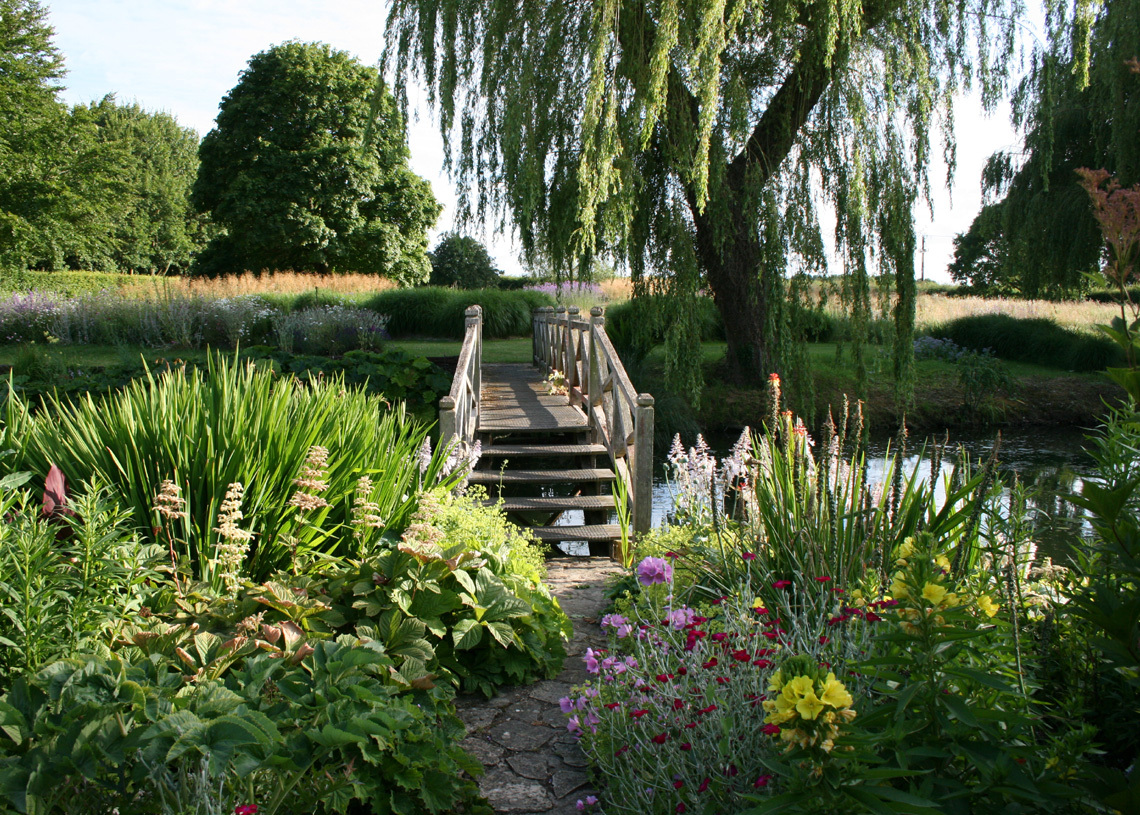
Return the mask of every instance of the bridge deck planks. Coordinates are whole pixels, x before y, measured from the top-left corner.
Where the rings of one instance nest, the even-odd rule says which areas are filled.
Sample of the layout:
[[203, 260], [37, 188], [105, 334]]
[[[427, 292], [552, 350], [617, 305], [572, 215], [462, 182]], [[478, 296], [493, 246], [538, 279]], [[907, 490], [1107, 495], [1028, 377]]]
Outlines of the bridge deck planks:
[[480, 394], [479, 433], [531, 431], [585, 431], [588, 427], [586, 415], [580, 408], [570, 405], [566, 395], [549, 394], [544, 379], [538, 370], [528, 365], [484, 364], [482, 368], [482, 384]]

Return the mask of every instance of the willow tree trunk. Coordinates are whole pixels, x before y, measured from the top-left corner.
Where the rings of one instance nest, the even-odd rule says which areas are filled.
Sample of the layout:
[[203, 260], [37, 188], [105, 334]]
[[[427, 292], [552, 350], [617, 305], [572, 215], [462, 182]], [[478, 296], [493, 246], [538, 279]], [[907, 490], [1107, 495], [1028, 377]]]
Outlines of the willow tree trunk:
[[[737, 384], [761, 383], [777, 368], [776, 350], [770, 347], [768, 322], [771, 308], [762, 276], [762, 250], [759, 227], [748, 215], [744, 206], [709, 206], [704, 213], [695, 214], [697, 256], [723, 320], [727, 344], [726, 358], [729, 378]], [[723, 213], [726, 209], [732, 213], [726, 222], [717, 223], [709, 213], [714, 210]]]

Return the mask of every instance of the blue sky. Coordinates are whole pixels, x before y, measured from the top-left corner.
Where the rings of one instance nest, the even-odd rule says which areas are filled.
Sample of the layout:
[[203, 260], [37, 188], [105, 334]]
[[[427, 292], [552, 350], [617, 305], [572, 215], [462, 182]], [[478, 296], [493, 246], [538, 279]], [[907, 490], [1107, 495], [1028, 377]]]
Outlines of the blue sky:
[[[353, 54], [369, 65], [378, 62], [382, 47], [385, 6], [380, 0], [125, 0], [45, 0], [68, 71], [64, 98], [71, 103], [89, 102], [113, 92], [121, 102], [137, 102], [146, 109], [166, 111], [202, 135], [212, 127], [220, 99], [234, 85], [250, 56], [272, 45], [291, 39], [322, 41]], [[945, 167], [932, 166], [931, 179], [936, 182], [934, 219], [922, 208], [916, 213], [918, 233], [927, 235], [926, 277], [947, 280], [945, 268], [952, 255], [951, 236], [967, 228], [980, 205], [980, 172], [986, 158], [996, 149], [1007, 149], [1017, 141], [1005, 115], [984, 118], [976, 99], [966, 98], [958, 103], [959, 162], [952, 199], [941, 185]], [[444, 208], [436, 232], [451, 229], [455, 198], [452, 185], [442, 173], [441, 140], [425, 106], [420, 106], [419, 119], [409, 124], [412, 169], [430, 181]], [[522, 272], [509, 238], [483, 235], [500, 268], [510, 273]]]

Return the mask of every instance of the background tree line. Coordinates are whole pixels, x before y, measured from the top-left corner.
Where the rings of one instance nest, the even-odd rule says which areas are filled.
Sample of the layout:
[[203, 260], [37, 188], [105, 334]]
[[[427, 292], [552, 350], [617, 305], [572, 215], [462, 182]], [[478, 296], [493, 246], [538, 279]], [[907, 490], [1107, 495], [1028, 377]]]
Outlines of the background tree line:
[[441, 211], [428, 182], [410, 171], [404, 120], [376, 70], [324, 44], [286, 42], [256, 54], [220, 106], [216, 127], [203, 138], [168, 115], [118, 103], [112, 95], [92, 104], [69, 106], [60, 99], [65, 62], [54, 43], [46, 7], [38, 0], [0, 0], [0, 270], [63, 269], [216, 275], [267, 270], [376, 273], [405, 284], [426, 282], [433, 268], [427, 254], [427, 235]]

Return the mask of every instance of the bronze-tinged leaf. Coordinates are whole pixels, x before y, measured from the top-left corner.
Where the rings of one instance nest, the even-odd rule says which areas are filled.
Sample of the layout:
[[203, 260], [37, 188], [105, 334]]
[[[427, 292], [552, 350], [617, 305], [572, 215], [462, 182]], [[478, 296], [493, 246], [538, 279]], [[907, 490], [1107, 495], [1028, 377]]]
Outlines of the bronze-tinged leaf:
[[62, 472], [57, 465], [52, 464], [46, 477], [43, 500], [43, 516], [48, 517], [55, 517], [66, 505], [66, 480]]
[[419, 690], [429, 690], [435, 688], [434, 678], [436, 678], [436, 674], [427, 674], [412, 680], [409, 683], [412, 688]]

